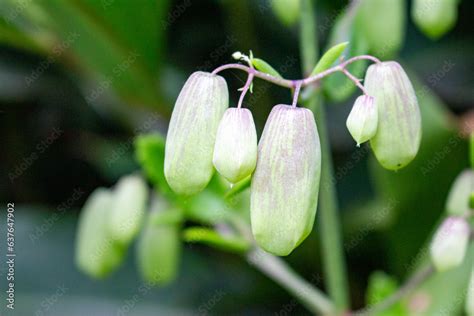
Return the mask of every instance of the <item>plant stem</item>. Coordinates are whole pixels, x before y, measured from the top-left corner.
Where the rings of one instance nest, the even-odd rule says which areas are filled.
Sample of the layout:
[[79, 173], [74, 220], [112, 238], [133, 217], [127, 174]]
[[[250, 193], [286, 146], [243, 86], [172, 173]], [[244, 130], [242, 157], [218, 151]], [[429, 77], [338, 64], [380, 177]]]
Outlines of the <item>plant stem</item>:
[[302, 278], [297, 274], [281, 259], [265, 252], [257, 248], [255, 248], [246, 255], [246, 257], [248, 262], [277, 283], [289, 292], [309, 310], [315, 314], [320, 315], [329, 315], [334, 309], [332, 303], [321, 291]]
[[[320, 190], [320, 209], [319, 213], [320, 225], [319, 224], [323, 256], [323, 266], [327, 283], [328, 291], [337, 309], [340, 311], [348, 309], [349, 305], [347, 274], [341, 238], [341, 233], [340, 222], [338, 216], [338, 207], [335, 187], [333, 180], [333, 170], [330, 145], [326, 123], [325, 112], [324, 106], [319, 93], [308, 100], [308, 106], [315, 114], [321, 143], [322, 161], [321, 183]], [[300, 37], [303, 66], [304, 73], [310, 73], [317, 60], [317, 38], [314, 11], [311, 0], [303, 0], [301, 14], [301, 39]]]

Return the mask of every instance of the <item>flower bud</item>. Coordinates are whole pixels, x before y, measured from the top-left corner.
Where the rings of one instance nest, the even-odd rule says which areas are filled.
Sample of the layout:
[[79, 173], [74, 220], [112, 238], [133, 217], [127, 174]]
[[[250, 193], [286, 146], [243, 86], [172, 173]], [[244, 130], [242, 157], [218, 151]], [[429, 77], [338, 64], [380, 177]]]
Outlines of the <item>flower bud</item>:
[[357, 98], [353, 107], [350, 113], [346, 122], [346, 126], [354, 139], [357, 143], [357, 146], [371, 139], [375, 134], [377, 130], [378, 120], [378, 114], [376, 106], [374, 102], [374, 98], [370, 96], [364, 95]]
[[266, 123], [258, 148], [257, 166], [251, 182], [251, 221], [252, 231], [258, 245], [268, 252], [282, 256], [287, 255], [305, 239], [311, 231], [316, 213], [321, 167], [321, 154], [319, 137], [313, 114], [309, 109], [292, 107], [288, 105], [277, 105], [272, 110]]
[[109, 191], [100, 187], [92, 193], [86, 202], [80, 214], [76, 240], [75, 257], [76, 264], [81, 271], [94, 278], [101, 278], [106, 276], [119, 266], [124, 257], [124, 248], [109, 235], [108, 228], [113, 202], [113, 194]]
[[213, 161], [215, 167], [219, 173], [232, 183], [236, 183], [248, 176], [254, 171], [257, 159], [257, 136], [254, 121], [251, 113], [248, 109], [240, 108], [230, 108], [226, 110], [218, 128], [214, 150]]
[[451, 215], [456, 215], [460, 216], [465, 214], [469, 210], [470, 206], [470, 197], [473, 192], [474, 194], [474, 170], [466, 169], [458, 176], [454, 182], [450, 191], [448, 197], [446, 204], [446, 211]]
[[148, 189], [144, 180], [139, 175], [130, 175], [120, 179], [116, 186], [114, 194], [114, 198], [110, 215], [109, 224], [109, 230], [112, 237], [117, 241], [125, 245], [130, 243], [137, 234], [140, 229], [145, 211], [148, 193]]
[[444, 220], [444, 221], [438, 229], [431, 244], [430, 252], [433, 263], [438, 271], [445, 271], [455, 267], [461, 264], [464, 258], [468, 244], [470, 230], [469, 225], [464, 218], [451, 216]]
[[216, 134], [219, 122], [228, 106], [228, 93], [226, 81], [219, 76], [203, 72], [195, 72], [189, 78], [180, 92], [171, 117], [165, 150], [165, 176], [171, 188], [178, 194], [191, 195], [199, 192], [205, 188], [211, 179], [214, 170], [212, 160]]
[[138, 266], [142, 279], [152, 285], [166, 285], [173, 281], [176, 277], [178, 271], [181, 252], [180, 221], [176, 221], [178, 210], [168, 210], [166, 211], [154, 211], [150, 212], [146, 224], [138, 242], [137, 251]]
[[379, 163], [387, 169], [393, 170], [397, 170], [405, 166], [413, 160], [417, 153], [420, 145], [421, 137], [421, 117], [417, 99], [412, 85], [408, 77], [402, 67], [397, 62], [384, 62], [371, 65], [368, 69], [365, 79], [365, 86], [368, 94], [375, 98], [378, 112], [378, 125], [376, 134], [371, 140], [371, 146]]
[[392, 57], [400, 48], [403, 43], [405, 34], [405, 1], [395, 0], [364, 0], [359, 2], [359, 7], [356, 20], [357, 29], [360, 29], [361, 33], [368, 43], [370, 51], [379, 57], [386, 59]]
[[455, 24], [457, 17], [457, 4], [458, 0], [414, 0], [412, 8], [412, 16], [415, 23], [425, 35], [433, 39], [436, 39], [440, 37], [450, 30]]

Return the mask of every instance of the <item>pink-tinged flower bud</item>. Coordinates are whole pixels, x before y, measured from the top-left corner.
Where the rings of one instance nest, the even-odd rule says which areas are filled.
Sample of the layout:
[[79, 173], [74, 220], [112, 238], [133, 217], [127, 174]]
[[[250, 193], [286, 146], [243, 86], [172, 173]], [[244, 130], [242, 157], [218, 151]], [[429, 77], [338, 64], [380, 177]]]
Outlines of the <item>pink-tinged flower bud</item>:
[[186, 82], [179, 95], [174, 108], [170, 122], [165, 150], [165, 176], [171, 188], [178, 194], [191, 195], [199, 192], [205, 188], [211, 179], [214, 170], [212, 160], [215, 141], [218, 125], [225, 111], [228, 107], [228, 93], [226, 81], [219, 76], [203, 72], [194, 72]]
[[353, 107], [350, 113], [346, 122], [346, 126], [354, 139], [357, 143], [357, 146], [371, 139], [375, 134], [377, 130], [378, 120], [378, 114], [376, 106], [374, 102], [374, 98], [370, 96], [364, 95], [357, 98]]
[[430, 252], [433, 263], [438, 271], [445, 271], [455, 267], [461, 264], [464, 258], [468, 244], [470, 230], [469, 225], [465, 219], [461, 217], [456, 217], [452, 216], [447, 218], [438, 229], [431, 244]]
[[455, 25], [457, 17], [457, 10], [458, 0], [414, 0], [412, 8], [412, 16], [415, 23], [425, 35], [433, 39], [436, 39], [440, 37], [450, 30]]
[[448, 198], [446, 204], [446, 211], [451, 215], [456, 215], [461, 216], [465, 214], [469, 210], [470, 206], [470, 197], [473, 192], [474, 194], [474, 170], [467, 169], [462, 172], [456, 179], [453, 184], [449, 193]]
[[251, 113], [248, 109], [240, 108], [229, 108], [226, 111], [219, 125], [214, 149], [213, 162], [217, 171], [231, 183], [236, 183], [248, 176], [254, 171], [257, 159], [257, 136], [254, 121]]
[[258, 245], [268, 252], [282, 256], [287, 255], [305, 239], [312, 229], [316, 212], [321, 168], [321, 154], [319, 137], [313, 114], [309, 109], [292, 107], [288, 105], [277, 105], [272, 110], [266, 123], [258, 148], [257, 166], [252, 179], [251, 188], [251, 224], [253, 234]]
[[417, 153], [420, 145], [421, 137], [421, 117], [417, 99], [412, 85], [408, 77], [402, 67], [397, 62], [384, 62], [371, 65], [368, 69], [365, 79], [365, 86], [368, 94], [375, 98], [376, 105], [378, 112], [378, 125], [376, 134], [371, 140], [371, 146], [379, 163], [386, 169], [395, 170], [401, 169], [413, 160]]

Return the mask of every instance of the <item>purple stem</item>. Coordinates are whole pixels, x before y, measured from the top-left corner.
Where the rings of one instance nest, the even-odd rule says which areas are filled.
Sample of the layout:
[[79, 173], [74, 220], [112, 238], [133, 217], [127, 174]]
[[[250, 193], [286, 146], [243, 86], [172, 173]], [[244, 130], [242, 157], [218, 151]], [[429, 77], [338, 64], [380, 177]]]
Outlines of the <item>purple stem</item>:
[[[251, 84], [254, 77], [254, 74], [250, 72], [248, 76], [248, 78], [243, 88], [242, 87], [242, 92], [239, 99], [237, 108], [241, 108], [243, 101], [244, 98], [246, 94], [249, 89]], [[254, 68], [249, 68], [252, 69]]]

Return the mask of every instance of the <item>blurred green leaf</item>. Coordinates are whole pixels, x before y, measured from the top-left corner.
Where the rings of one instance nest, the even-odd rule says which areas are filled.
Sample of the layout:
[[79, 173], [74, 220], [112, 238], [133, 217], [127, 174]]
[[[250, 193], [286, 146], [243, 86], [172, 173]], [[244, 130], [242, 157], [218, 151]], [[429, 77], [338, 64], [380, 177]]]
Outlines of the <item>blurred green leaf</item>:
[[160, 134], [154, 133], [156, 134], [140, 135], [136, 138], [134, 143], [135, 147], [135, 153], [137, 161], [138, 161], [147, 177], [152, 183], [162, 194], [169, 195], [174, 195], [166, 180], [164, 173], [164, 171], [165, 138]]
[[282, 77], [270, 64], [263, 60], [258, 58], [253, 58], [252, 56], [251, 61], [252, 65], [258, 70], [265, 73], [269, 74], [275, 77], [282, 78]]
[[349, 43], [350, 42], [343, 42], [332, 47], [328, 50], [326, 52], [321, 58], [316, 65], [311, 74], [311, 76], [313, 76], [330, 68], [338, 59], [346, 49]]
[[[334, 47], [337, 43], [348, 42], [341, 54], [345, 59], [355, 56], [367, 54], [368, 50], [368, 44], [364, 37], [354, 23], [354, 18], [353, 13], [349, 8], [336, 19], [335, 25], [331, 31], [328, 43], [329, 47]], [[323, 89], [327, 97], [333, 101], [342, 102], [353, 94], [357, 87], [342, 73], [335, 73], [323, 80]], [[364, 75], [364, 71], [368, 62], [364, 61], [358, 61], [348, 66], [347, 69], [355, 76], [359, 78]]]
[[241, 253], [246, 251], [249, 249], [250, 245], [248, 241], [242, 238], [236, 237], [225, 237], [219, 234], [215, 231], [211, 229], [199, 227], [192, 227], [184, 230], [183, 235], [184, 240], [188, 242], [196, 242], [203, 243], [221, 250], [232, 252]]
[[189, 219], [202, 223], [207, 224], [214, 224], [220, 222], [229, 218], [233, 215], [229, 205], [227, 205], [219, 195], [209, 190], [206, 190], [190, 198], [187, 202], [185, 210], [185, 216]]
[[[382, 301], [388, 297], [396, 291], [398, 287], [397, 281], [392, 277], [383, 272], [379, 271], [374, 271], [370, 276], [368, 283], [368, 287], [366, 295], [366, 302], [368, 306], [372, 306]], [[379, 316], [391, 316], [406, 315], [407, 312], [404, 306], [399, 302], [388, 309], [375, 315]]]

